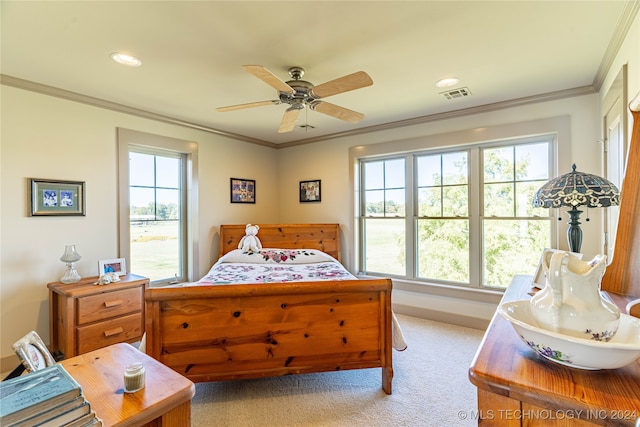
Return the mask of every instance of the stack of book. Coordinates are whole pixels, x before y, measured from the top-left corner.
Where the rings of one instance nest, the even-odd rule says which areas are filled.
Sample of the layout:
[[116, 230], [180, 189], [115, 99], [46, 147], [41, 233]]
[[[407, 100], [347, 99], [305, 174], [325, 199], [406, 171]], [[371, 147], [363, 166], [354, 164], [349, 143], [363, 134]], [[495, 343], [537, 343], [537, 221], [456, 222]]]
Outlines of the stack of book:
[[83, 395], [81, 386], [74, 380], [62, 366], [58, 364], [21, 376], [0, 382], [0, 425], [4, 427], [90, 427], [102, 426], [102, 421], [97, 417], [90, 404]]

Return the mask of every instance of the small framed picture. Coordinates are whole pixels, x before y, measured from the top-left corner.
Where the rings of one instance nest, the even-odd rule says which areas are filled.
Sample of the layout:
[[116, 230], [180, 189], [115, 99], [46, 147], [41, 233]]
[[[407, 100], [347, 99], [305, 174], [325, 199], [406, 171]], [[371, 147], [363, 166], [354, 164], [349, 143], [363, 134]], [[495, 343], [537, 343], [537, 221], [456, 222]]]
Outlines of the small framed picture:
[[234, 178], [230, 178], [230, 203], [255, 203], [256, 199], [256, 187], [255, 180]]
[[29, 373], [55, 364], [56, 363], [53, 357], [40, 337], [35, 331], [32, 331], [13, 344], [12, 347], [24, 366]]
[[299, 191], [300, 197], [300, 202], [321, 202], [321, 180], [309, 180], [307, 181], [300, 181], [300, 187]]
[[99, 261], [99, 277], [108, 273], [116, 273], [119, 277], [127, 274], [125, 258], [116, 258], [118, 259], [102, 260]]
[[73, 181], [50, 180], [30, 178], [30, 205], [29, 216], [85, 216], [85, 182]]

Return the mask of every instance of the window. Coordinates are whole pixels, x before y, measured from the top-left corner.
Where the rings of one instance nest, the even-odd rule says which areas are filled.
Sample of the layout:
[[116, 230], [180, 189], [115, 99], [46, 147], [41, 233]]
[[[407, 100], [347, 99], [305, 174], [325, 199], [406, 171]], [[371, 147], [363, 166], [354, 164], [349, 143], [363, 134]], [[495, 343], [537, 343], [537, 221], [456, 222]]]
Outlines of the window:
[[385, 274], [419, 281], [480, 287], [505, 288], [515, 274], [533, 274], [543, 249], [551, 246], [552, 225], [548, 210], [532, 207], [533, 194], [550, 178], [551, 150], [554, 142], [550, 136], [535, 139], [505, 142], [498, 144], [479, 144], [449, 151], [414, 152], [383, 159], [360, 159], [360, 222], [361, 248], [360, 271], [372, 274]]
[[548, 209], [532, 207], [532, 202], [535, 192], [550, 178], [549, 163], [550, 142], [536, 143], [482, 149], [483, 174], [482, 233], [482, 262], [483, 282], [485, 286], [502, 287], [508, 285], [514, 274], [531, 274], [535, 269], [540, 255], [545, 247], [550, 247], [551, 227]]
[[128, 271], [150, 278], [152, 285], [159, 285], [190, 280], [199, 273], [198, 266], [197, 220], [197, 178], [197, 145], [192, 142], [118, 128], [119, 198], [119, 214], [120, 234], [119, 257], [127, 258]]
[[451, 153], [416, 156], [417, 192], [417, 240], [418, 266], [417, 277], [456, 282], [469, 283], [470, 279], [469, 274], [469, 214], [468, 153], [464, 151]]
[[364, 222], [365, 232], [368, 237], [365, 241], [366, 264], [375, 272], [403, 275], [405, 271], [404, 241], [405, 237], [405, 200], [406, 196], [405, 181], [405, 159], [390, 159], [363, 163], [364, 175], [364, 202], [365, 217]]
[[184, 175], [185, 163], [184, 155], [156, 151], [146, 152], [133, 148], [129, 152], [129, 203], [130, 215], [129, 219], [130, 235], [130, 266], [138, 274], [148, 277], [155, 282], [160, 281], [185, 280], [185, 225], [186, 211]]

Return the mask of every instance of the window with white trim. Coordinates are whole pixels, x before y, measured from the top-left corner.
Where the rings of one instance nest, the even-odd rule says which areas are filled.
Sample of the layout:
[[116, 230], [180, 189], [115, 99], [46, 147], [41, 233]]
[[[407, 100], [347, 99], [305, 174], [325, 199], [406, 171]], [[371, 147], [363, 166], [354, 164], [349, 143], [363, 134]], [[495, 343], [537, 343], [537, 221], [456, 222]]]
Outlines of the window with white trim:
[[476, 287], [506, 288], [515, 274], [534, 274], [543, 249], [551, 246], [552, 225], [548, 210], [532, 206], [533, 193], [551, 177], [552, 136], [532, 139], [471, 145], [454, 149], [414, 152], [381, 158], [363, 158], [359, 160], [359, 185], [360, 271], [369, 274], [381, 274], [418, 281]]
[[405, 205], [406, 201], [405, 168], [405, 158], [392, 159], [363, 162], [362, 167], [364, 174], [363, 202], [365, 215], [362, 220], [366, 238], [365, 243], [366, 265], [371, 267], [371, 271], [399, 275], [405, 275], [405, 254], [403, 248], [403, 244], [405, 236], [405, 220], [406, 216]]
[[139, 274], [148, 277], [153, 281], [184, 281], [186, 277], [185, 263], [187, 258], [185, 249], [186, 223], [186, 208], [185, 175], [186, 159], [184, 154], [138, 148], [129, 148], [129, 188], [130, 266]]
[[200, 273], [198, 263], [198, 203], [197, 192], [198, 152], [196, 143], [163, 136], [119, 128], [118, 133], [119, 217], [119, 257], [125, 257], [130, 272], [150, 278], [152, 286], [191, 280]]

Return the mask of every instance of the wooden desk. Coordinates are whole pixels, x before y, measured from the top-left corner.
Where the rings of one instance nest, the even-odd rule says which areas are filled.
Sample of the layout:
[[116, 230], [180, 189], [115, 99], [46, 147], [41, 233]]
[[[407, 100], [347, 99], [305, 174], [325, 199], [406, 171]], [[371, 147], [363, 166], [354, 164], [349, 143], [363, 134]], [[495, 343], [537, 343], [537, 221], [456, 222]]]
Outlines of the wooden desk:
[[[566, 367], [541, 358], [523, 342], [509, 323], [496, 313], [489, 326], [475, 356], [469, 371], [470, 381], [478, 387], [478, 425], [485, 426], [591, 426], [597, 425], [618, 426], [633, 426], [640, 422], [640, 359], [625, 367], [613, 370], [591, 371]], [[505, 293], [503, 301], [529, 299], [531, 276], [516, 276]]]
[[[190, 426], [191, 400], [195, 393], [195, 387], [192, 382], [128, 344], [122, 343], [109, 346], [59, 362], [80, 384], [86, 398], [91, 404], [98, 417], [104, 422], [104, 426], [186, 427]], [[124, 383], [123, 374], [126, 365], [137, 361], [143, 362], [146, 370], [146, 387], [137, 392], [126, 395], [123, 391]]]

